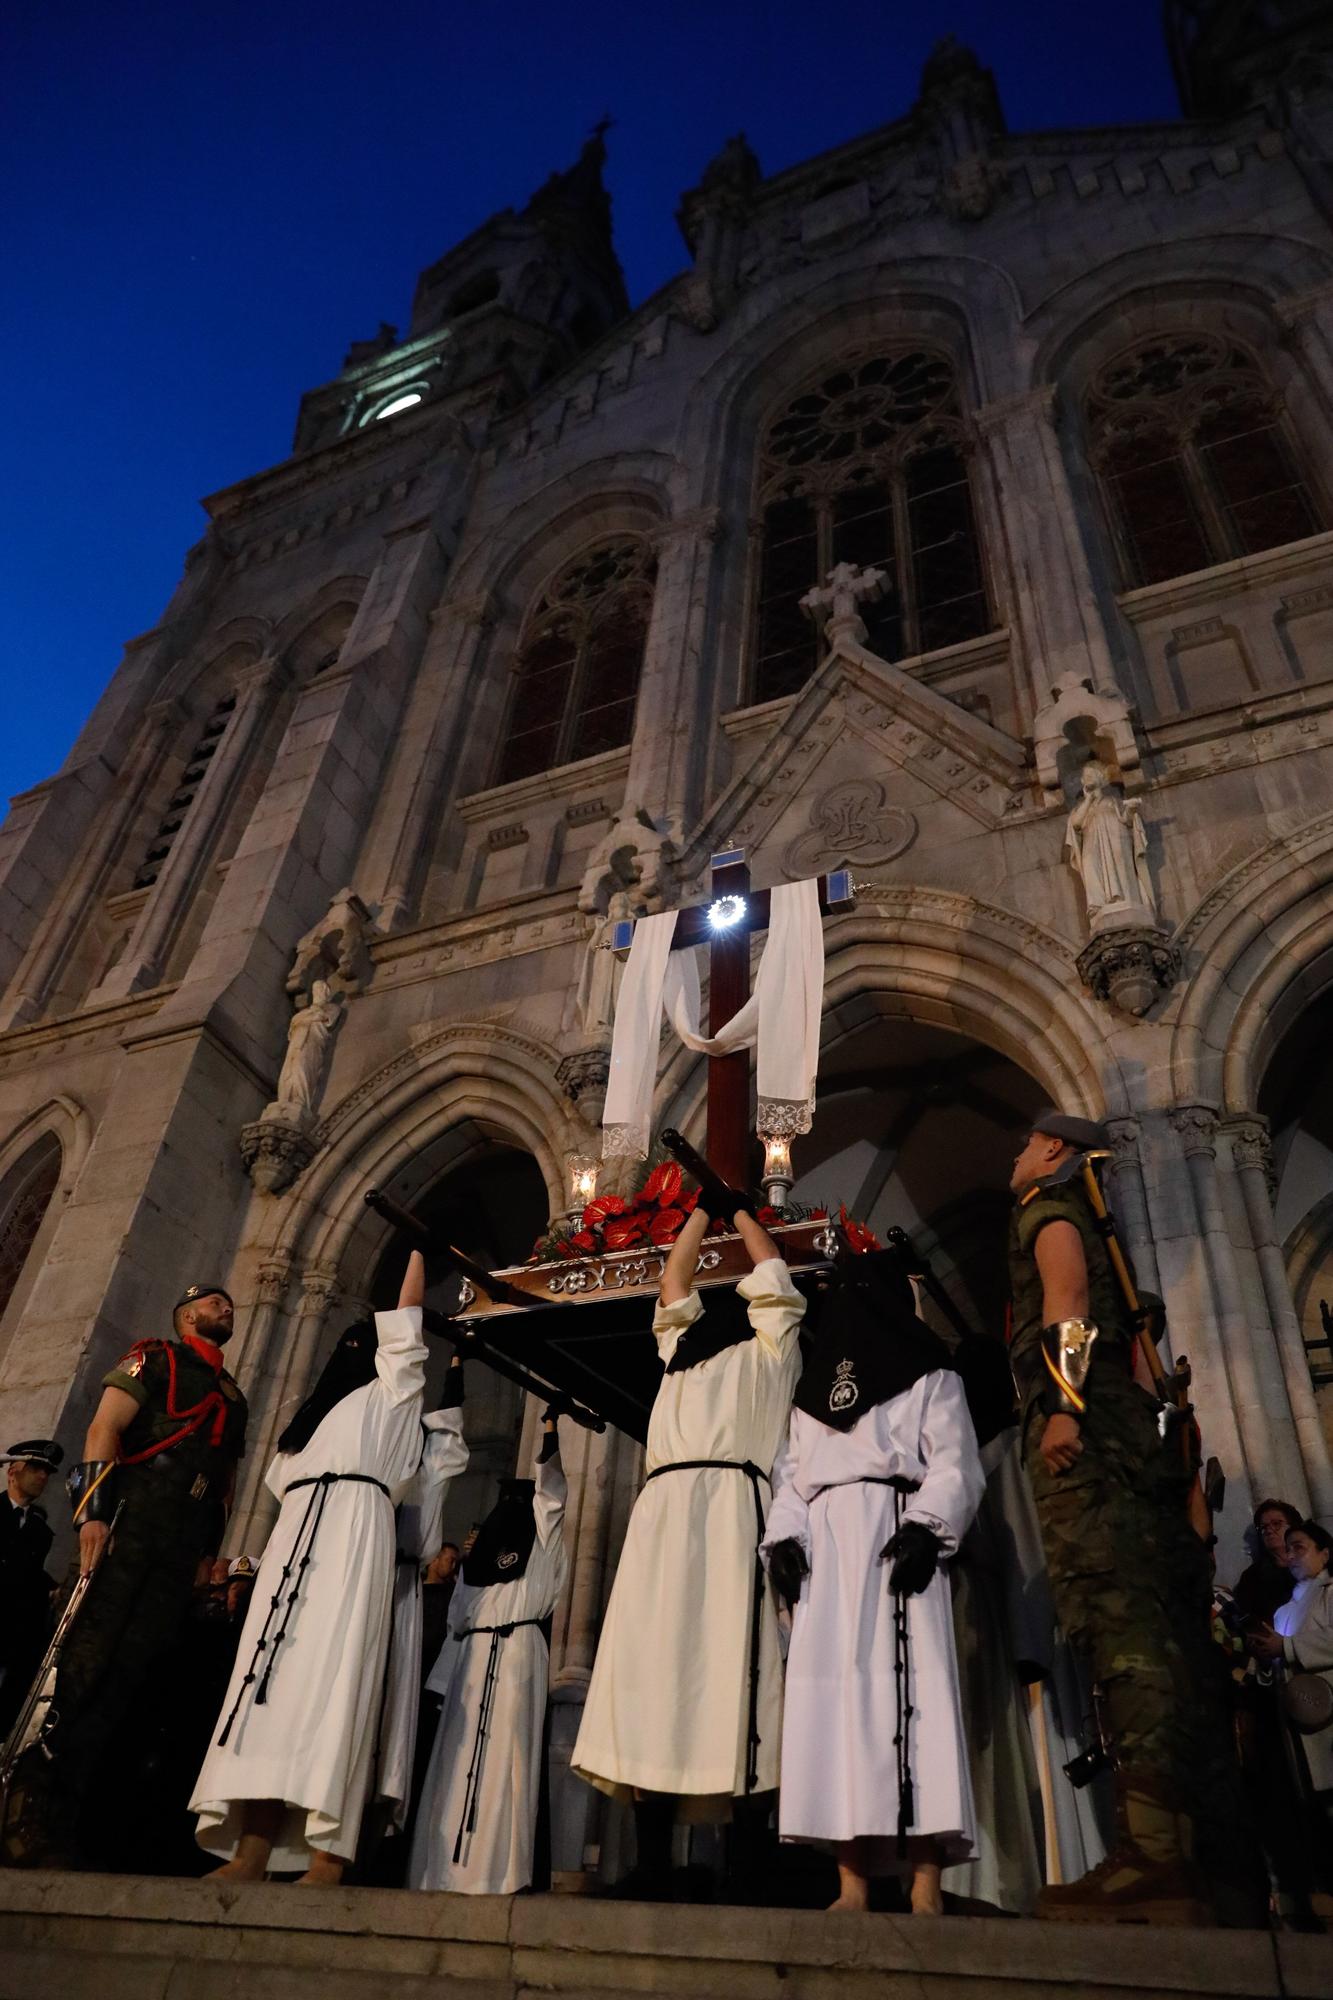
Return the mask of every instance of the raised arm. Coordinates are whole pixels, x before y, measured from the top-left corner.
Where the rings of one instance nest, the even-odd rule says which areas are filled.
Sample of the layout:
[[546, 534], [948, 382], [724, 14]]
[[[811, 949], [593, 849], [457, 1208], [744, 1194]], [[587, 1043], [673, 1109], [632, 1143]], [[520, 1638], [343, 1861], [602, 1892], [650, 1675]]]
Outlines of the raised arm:
[[375, 1317], [377, 1339], [376, 1372], [379, 1384], [392, 1404], [406, 1402], [421, 1395], [424, 1390], [426, 1349], [422, 1336], [422, 1312], [425, 1290], [425, 1266], [419, 1251], [410, 1252], [400, 1291], [398, 1308], [391, 1312], [376, 1312]]
[[561, 1406], [553, 1404], [544, 1413], [542, 1442], [538, 1454], [535, 1475], [534, 1515], [539, 1542], [544, 1549], [561, 1525], [567, 1500], [568, 1487], [560, 1456], [557, 1421]]
[[665, 1306], [679, 1303], [688, 1297], [692, 1289], [701, 1243], [711, 1220], [700, 1205], [689, 1216], [669, 1250], [659, 1289], [660, 1303]]

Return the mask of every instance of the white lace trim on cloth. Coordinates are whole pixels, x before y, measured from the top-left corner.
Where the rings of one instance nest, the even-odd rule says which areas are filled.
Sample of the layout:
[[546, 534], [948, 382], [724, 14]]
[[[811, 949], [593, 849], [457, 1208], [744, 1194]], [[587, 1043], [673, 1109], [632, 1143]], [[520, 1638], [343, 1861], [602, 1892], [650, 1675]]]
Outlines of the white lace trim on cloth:
[[759, 1097], [757, 1109], [756, 1130], [761, 1138], [793, 1137], [808, 1133], [812, 1128], [815, 1103], [813, 1094], [808, 1100], [797, 1101]]

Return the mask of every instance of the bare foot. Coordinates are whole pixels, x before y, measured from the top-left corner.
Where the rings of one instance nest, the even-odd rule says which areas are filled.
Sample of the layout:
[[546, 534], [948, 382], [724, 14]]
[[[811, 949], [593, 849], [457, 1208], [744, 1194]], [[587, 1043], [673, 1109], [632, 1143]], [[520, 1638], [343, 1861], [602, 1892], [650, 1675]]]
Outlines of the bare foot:
[[311, 1866], [298, 1880], [297, 1886], [340, 1886], [345, 1866], [343, 1859], [318, 1850], [312, 1850]]
[[923, 1864], [914, 1871], [910, 1895], [911, 1911], [912, 1915], [943, 1916], [944, 1910], [938, 1864]]
[[846, 1911], [865, 1913], [868, 1908], [868, 1894], [848, 1894], [844, 1892], [832, 1903], [827, 1908], [828, 1912]]
[[264, 1862], [239, 1855], [209, 1873], [202, 1879], [213, 1879], [246, 1882], [264, 1881], [267, 1872]]

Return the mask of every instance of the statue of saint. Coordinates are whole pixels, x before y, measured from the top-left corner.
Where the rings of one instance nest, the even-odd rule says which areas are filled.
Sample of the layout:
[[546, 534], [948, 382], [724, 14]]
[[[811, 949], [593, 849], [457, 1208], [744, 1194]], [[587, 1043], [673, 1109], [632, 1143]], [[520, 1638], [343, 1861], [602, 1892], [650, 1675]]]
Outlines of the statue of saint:
[[1106, 767], [1092, 760], [1082, 770], [1082, 796], [1069, 815], [1065, 851], [1084, 888], [1089, 924], [1095, 929], [1119, 917], [1129, 919], [1136, 914], [1154, 923], [1159, 919], [1146, 856], [1147, 840], [1137, 803], [1125, 799], [1119, 787], [1112, 787]]
[[609, 947], [616, 922], [636, 916], [633, 898], [624, 888], [611, 892], [605, 919], [594, 926], [586, 947], [578, 985], [577, 1003], [581, 1032], [589, 1045], [610, 1044], [616, 1000], [623, 969], [616, 955]]
[[341, 1018], [342, 1001], [326, 981], [317, 979], [312, 983], [310, 1004], [294, 1013], [289, 1024], [287, 1050], [277, 1086], [276, 1107], [283, 1117], [294, 1123], [308, 1122], [314, 1115], [332, 1039]]

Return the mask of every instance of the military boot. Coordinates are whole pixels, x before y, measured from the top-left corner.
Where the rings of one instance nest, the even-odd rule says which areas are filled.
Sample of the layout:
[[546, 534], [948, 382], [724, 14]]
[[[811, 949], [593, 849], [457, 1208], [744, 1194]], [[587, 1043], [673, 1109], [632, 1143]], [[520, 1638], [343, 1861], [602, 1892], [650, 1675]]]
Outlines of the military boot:
[[1074, 1884], [1047, 1886], [1039, 1896], [1036, 1913], [1039, 1918], [1069, 1922], [1212, 1926], [1216, 1920], [1206, 1887], [1193, 1863], [1191, 1825], [1160, 1778], [1150, 1771], [1132, 1770], [1116, 1774], [1118, 1839], [1104, 1861]]

